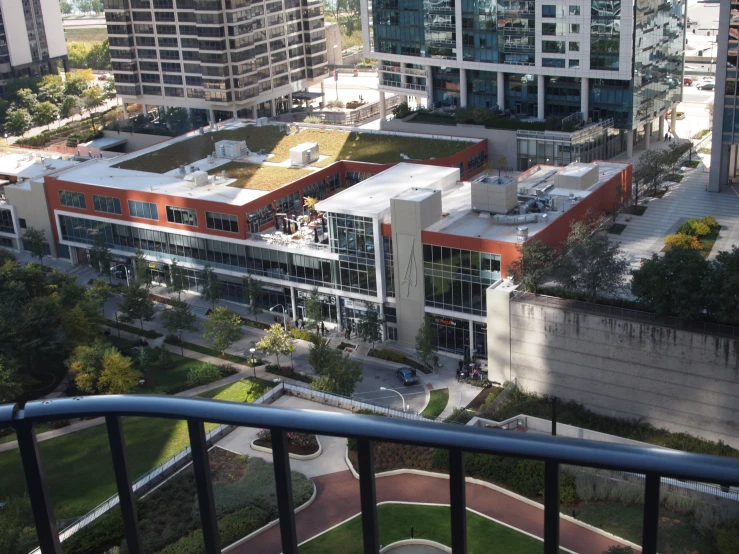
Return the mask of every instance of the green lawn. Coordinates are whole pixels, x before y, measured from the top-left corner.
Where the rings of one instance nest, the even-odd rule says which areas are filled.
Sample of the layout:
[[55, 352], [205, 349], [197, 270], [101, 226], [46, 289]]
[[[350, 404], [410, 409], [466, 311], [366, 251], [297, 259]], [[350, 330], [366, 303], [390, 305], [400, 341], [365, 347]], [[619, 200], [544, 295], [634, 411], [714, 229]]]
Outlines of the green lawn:
[[[624, 504], [613, 502], [597, 502], [584, 505], [576, 509], [575, 518], [615, 535], [639, 544], [642, 539], [643, 505]], [[660, 511], [660, 519], [658, 535], [658, 552], [671, 552], [675, 554], [717, 554], [716, 550], [710, 535], [703, 535], [697, 531], [692, 522], [692, 516], [673, 512], [662, 507]]]
[[701, 245], [700, 253], [704, 257], [708, 257], [719, 235], [720, 229], [712, 231], [709, 234], [699, 238]]
[[[45, 468], [57, 518], [66, 519], [82, 515], [95, 507], [116, 492], [105, 425], [98, 426], [38, 443]], [[189, 444], [186, 421], [135, 417], [126, 417], [123, 424], [132, 478], [136, 479], [157, 465], [165, 461]], [[18, 449], [0, 453], [0, 490], [3, 498], [24, 493], [26, 489]], [[254, 397], [248, 384], [248, 379], [231, 385], [203, 393], [202, 397], [240, 401], [253, 401]], [[259, 385], [265, 387], [272, 384], [260, 380]], [[206, 424], [206, 430], [212, 429], [216, 424]]]
[[68, 43], [79, 42], [86, 42], [91, 43], [98, 42], [102, 43], [107, 37], [107, 31], [105, 27], [96, 28], [79, 27], [75, 28], [65, 28], [64, 31], [65, 36]]
[[447, 405], [449, 397], [449, 392], [447, 388], [442, 389], [435, 389], [430, 392], [430, 399], [428, 404], [421, 414], [425, 417], [432, 419], [438, 417], [443, 412]]
[[[450, 508], [442, 506], [428, 506], [401, 504], [383, 504], [378, 507], [378, 525], [381, 545], [386, 545], [402, 540], [410, 538], [410, 527], [414, 526], [414, 537], [434, 541], [451, 547]], [[468, 549], [469, 554], [486, 554], [491, 552], [525, 554], [540, 554], [543, 550], [543, 542], [468, 511], [467, 516], [467, 525]], [[361, 515], [301, 546], [299, 554], [322, 554], [332, 552], [340, 552], [344, 554], [359, 554], [363, 553], [362, 538]]]
[[[193, 351], [219, 358], [226, 361], [251, 367], [250, 359], [228, 353], [225, 356], [221, 357], [221, 352], [206, 346], [185, 341], [181, 343], [176, 340], [172, 341], [166, 341], [170, 344], [177, 347], [181, 344], [183, 348]], [[256, 366], [262, 365], [263, 361], [257, 357], [256, 360]]]
[[197, 395], [200, 397], [226, 401], [241, 402], [252, 402], [274, 387], [275, 383], [267, 380], [259, 379], [255, 379], [250, 377], [234, 383], [216, 388]]

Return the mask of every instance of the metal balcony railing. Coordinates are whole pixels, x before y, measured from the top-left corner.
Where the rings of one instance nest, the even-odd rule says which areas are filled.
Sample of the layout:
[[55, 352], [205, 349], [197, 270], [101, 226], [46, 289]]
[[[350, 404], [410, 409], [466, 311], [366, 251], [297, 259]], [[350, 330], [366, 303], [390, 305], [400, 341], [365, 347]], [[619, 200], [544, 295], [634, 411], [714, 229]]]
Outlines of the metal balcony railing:
[[187, 420], [197, 494], [206, 554], [221, 553], [204, 424], [208, 422], [270, 429], [271, 435], [282, 550], [286, 554], [298, 553], [287, 438], [287, 431], [293, 431], [357, 439], [364, 552], [368, 554], [379, 552], [379, 543], [373, 443], [379, 441], [448, 449], [452, 552], [463, 554], [467, 551], [464, 451], [540, 460], [545, 463], [544, 520], [544, 554], [558, 554], [560, 513], [559, 482], [560, 464], [626, 471], [645, 475], [645, 490], [642, 547], [645, 554], [656, 554], [660, 498], [660, 478], [666, 477], [735, 486], [739, 485], [739, 462], [733, 459], [577, 439], [486, 430], [482, 428], [369, 416], [311, 411], [299, 411], [267, 406], [182, 397], [142, 395], [80, 397], [29, 402], [22, 408], [17, 405], [0, 405], [0, 426], [11, 425], [16, 431], [21, 459], [41, 550], [45, 554], [62, 554], [61, 545], [34, 428], [36, 422], [83, 417], [105, 417], [128, 550], [132, 553], [143, 552], [121, 421], [122, 416], [140, 416]]

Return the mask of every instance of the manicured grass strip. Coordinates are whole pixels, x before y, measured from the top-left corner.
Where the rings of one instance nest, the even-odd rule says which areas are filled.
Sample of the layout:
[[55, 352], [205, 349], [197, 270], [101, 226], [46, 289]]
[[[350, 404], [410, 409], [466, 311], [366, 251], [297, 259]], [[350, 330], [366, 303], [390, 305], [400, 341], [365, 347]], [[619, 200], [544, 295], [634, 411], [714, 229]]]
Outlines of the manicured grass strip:
[[443, 412], [447, 405], [449, 397], [449, 392], [447, 388], [442, 389], [435, 389], [430, 392], [430, 399], [428, 404], [425, 409], [421, 413], [421, 415], [428, 418], [433, 419], [437, 417]]
[[[166, 340], [166, 342], [178, 347], [181, 345], [186, 349], [208, 355], [227, 361], [251, 367], [251, 361], [247, 358], [227, 353], [223, 357], [221, 352], [206, 346], [185, 341], [181, 343], [175, 339], [173, 340]], [[256, 366], [262, 365], [262, 361], [258, 358], [256, 358]]]
[[[410, 528], [414, 527], [414, 537], [437, 542], [451, 547], [450, 508], [445, 506], [429, 506], [402, 504], [383, 504], [378, 507], [378, 525], [381, 544], [385, 546], [398, 541], [410, 538]], [[467, 510], [467, 527], [468, 549], [469, 554], [497, 553], [540, 554], [543, 550], [543, 543], [539, 540], [480, 516]], [[300, 554], [321, 554], [329, 552], [340, 552], [344, 554], [361, 554], [363, 550], [361, 516], [359, 516], [301, 546], [299, 550]]]
[[709, 234], [699, 238], [701, 245], [700, 254], [704, 257], [708, 257], [720, 233], [720, 229], [717, 229], [710, 232]]
[[155, 339], [163, 336], [163, 335], [153, 330], [146, 329], [142, 330], [140, 327], [136, 327], [122, 322], [117, 322], [113, 320], [107, 320], [106, 323], [109, 327], [115, 328], [134, 334], [148, 338]]
[[252, 402], [270, 390], [276, 385], [273, 382], [261, 379], [255, 379], [250, 377], [237, 382], [210, 390], [197, 395], [198, 397], [235, 402]]

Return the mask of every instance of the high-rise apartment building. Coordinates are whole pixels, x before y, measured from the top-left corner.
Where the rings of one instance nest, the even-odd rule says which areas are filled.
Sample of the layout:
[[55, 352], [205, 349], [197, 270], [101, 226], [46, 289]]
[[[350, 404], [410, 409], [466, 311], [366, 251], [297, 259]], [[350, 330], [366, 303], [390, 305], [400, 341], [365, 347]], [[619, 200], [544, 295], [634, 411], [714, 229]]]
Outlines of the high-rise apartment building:
[[208, 110], [210, 119], [238, 116], [246, 117], [269, 116], [291, 109], [292, 93], [300, 91], [327, 75], [326, 46], [322, 0], [269, 0], [265, 1], [239, 0], [105, 0], [105, 11], [116, 90], [124, 102]]
[[718, 20], [717, 51], [715, 81], [714, 112], [712, 134], [712, 155], [708, 191], [718, 192], [722, 186], [734, 181], [739, 173], [739, 101], [737, 86], [737, 68], [739, 64], [739, 2], [732, 0], [721, 0]]
[[643, 3], [630, 0], [366, 0], [362, 6], [365, 55], [380, 60], [380, 90], [424, 98], [427, 105], [493, 108], [543, 120], [551, 116], [562, 118], [580, 112], [586, 122], [613, 119], [613, 126], [623, 131], [624, 148], [630, 156], [635, 139], [649, 141], [653, 121], [658, 118], [660, 136], [665, 133], [665, 114], [681, 100], [686, 13], [684, 0], [651, 0]]
[[67, 60], [67, 50], [58, 0], [0, 0], [0, 94], [5, 81], [12, 78], [26, 76], [39, 76], [57, 72], [58, 62], [62, 61], [66, 68]]

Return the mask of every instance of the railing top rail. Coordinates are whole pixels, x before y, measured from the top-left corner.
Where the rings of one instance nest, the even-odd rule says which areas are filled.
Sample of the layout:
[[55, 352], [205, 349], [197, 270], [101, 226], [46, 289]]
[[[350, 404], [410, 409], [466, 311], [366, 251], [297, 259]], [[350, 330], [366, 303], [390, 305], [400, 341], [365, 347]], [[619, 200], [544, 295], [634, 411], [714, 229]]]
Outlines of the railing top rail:
[[733, 459], [625, 445], [603, 443], [560, 437], [524, 435], [426, 422], [316, 411], [299, 411], [275, 407], [192, 398], [148, 395], [111, 395], [56, 399], [28, 402], [23, 409], [14, 410], [12, 406], [0, 406], [0, 425], [31, 421], [43, 421], [85, 416], [142, 416], [215, 422], [243, 426], [298, 431], [323, 435], [362, 438], [383, 442], [392, 442], [512, 456], [583, 466], [613, 469], [728, 485], [739, 486], [739, 460]]

